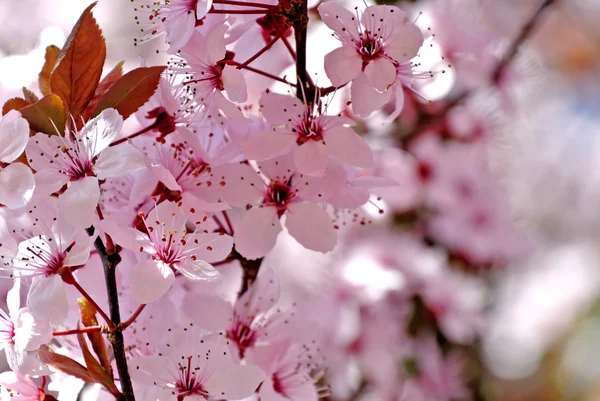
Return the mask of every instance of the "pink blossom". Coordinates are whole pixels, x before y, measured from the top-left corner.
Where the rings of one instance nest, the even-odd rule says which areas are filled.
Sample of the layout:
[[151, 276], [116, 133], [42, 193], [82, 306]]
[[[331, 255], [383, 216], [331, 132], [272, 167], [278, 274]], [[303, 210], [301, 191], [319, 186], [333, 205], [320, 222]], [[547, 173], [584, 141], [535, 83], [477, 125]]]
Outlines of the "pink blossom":
[[2, 400], [27, 401], [43, 401], [45, 397], [43, 391], [30, 379], [28, 377], [15, 372], [4, 372], [0, 374], [0, 396]]
[[317, 183], [297, 172], [293, 167], [290, 160], [285, 158], [279, 158], [260, 163], [261, 172], [268, 180], [261, 180], [256, 175], [245, 177], [240, 181], [240, 185], [249, 185], [255, 192], [256, 197], [262, 200], [255, 206], [247, 208], [234, 232], [236, 250], [246, 258], [255, 259], [263, 256], [272, 249], [282, 228], [280, 218], [285, 216], [285, 224], [291, 236], [306, 248], [325, 253], [330, 251], [334, 248], [337, 241], [337, 233], [333, 226], [332, 220], [323, 206], [318, 201], [320, 196], [319, 192], [323, 187]]
[[134, 5], [136, 23], [141, 27], [142, 37], [134, 40], [134, 44], [142, 43], [156, 37], [164, 32], [172, 54], [183, 48], [190, 39], [194, 31], [197, 19], [201, 19], [206, 15], [212, 4], [212, 0], [169, 0], [161, 1], [135, 0]]
[[197, 329], [193, 327], [186, 327], [170, 334], [168, 342], [160, 347], [157, 355], [137, 357], [129, 360], [129, 367], [134, 383], [139, 390], [145, 392], [143, 399], [154, 399], [168, 401], [174, 401], [183, 399], [198, 400], [213, 398], [236, 400], [244, 398], [253, 394], [264, 377], [262, 371], [255, 366], [235, 364], [232, 360], [227, 343], [221, 338], [205, 336]]
[[[32, 222], [37, 229], [39, 234], [31, 238], [26, 239], [18, 244], [18, 252], [13, 261], [13, 266], [3, 268], [9, 271], [16, 277], [33, 277], [27, 298], [27, 306], [34, 317], [57, 324], [61, 323], [66, 319], [68, 312], [68, 302], [66, 290], [66, 285], [63, 281], [62, 275], [70, 275], [68, 267], [84, 265], [90, 256], [91, 239], [83, 229], [74, 227], [59, 215], [57, 219], [52, 211], [40, 212], [39, 217], [34, 217]], [[38, 215], [34, 213], [32, 217]]]
[[423, 36], [419, 28], [414, 24], [406, 22], [406, 15], [399, 7], [379, 5], [366, 7], [359, 19], [358, 12], [353, 13], [332, 1], [321, 3], [318, 9], [325, 24], [334, 31], [334, 36], [341, 41], [342, 45], [325, 56], [325, 70], [334, 87], [340, 87], [353, 80], [353, 87], [358, 84], [358, 88], [353, 88], [352, 103], [357, 102], [359, 114], [368, 114], [377, 107], [367, 105], [372, 104], [381, 106], [389, 100], [389, 94], [385, 95], [397, 79], [399, 67], [416, 56], [423, 42]]
[[[182, 83], [190, 87], [191, 94], [200, 107], [204, 107], [206, 116], [220, 109], [227, 117], [240, 119], [244, 118], [241, 112], [233, 102], [243, 102], [247, 101], [247, 95], [245, 79], [241, 71], [228, 63], [224, 36], [228, 27], [224, 24], [217, 24], [205, 35], [196, 29], [187, 45], [182, 49], [179, 55], [184, 59], [174, 67], [174, 71], [183, 74], [187, 79]], [[227, 98], [223, 95], [223, 91], [227, 94]]]
[[27, 373], [32, 373], [39, 369], [41, 362], [35, 357], [35, 353], [40, 345], [44, 344], [50, 341], [52, 337], [52, 333], [50, 325], [46, 322], [35, 319], [27, 308], [20, 308], [20, 280], [16, 280], [12, 290], [9, 291], [7, 299], [9, 314], [0, 309], [0, 350], [4, 349], [9, 367], [16, 372]]
[[15, 161], [24, 151], [29, 139], [29, 124], [17, 110], [11, 110], [5, 116], [0, 119], [0, 203], [12, 208], [17, 208], [25, 206], [32, 197], [35, 185], [32, 171], [27, 166], [22, 163]]
[[329, 156], [342, 163], [364, 168], [373, 167], [373, 156], [370, 148], [364, 141], [350, 126], [355, 124], [353, 120], [342, 116], [329, 116], [321, 113], [320, 107], [305, 104], [295, 97], [268, 92], [261, 96], [260, 102], [262, 114], [274, 127], [250, 137], [243, 146], [244, 152], [248, 158], [259, 161], [266, 160], [293, 152], [296, 168], [301, 174], [317, 176], [324, 175], [329, 164]]
[[113, 222], [106, 222], [103, 226], [123, 247], [151, 256], [151, 259], [143, 260], [132, 267], [130, 275], [135, 278], [130, 281], [132, 295], [137, 302], [145, 304], [159, 299], [170, 287], [175, 277], [174, 270], [191, 280], [207, 280], [215, 278], [220, 273], [210, 264], [225, 259], [231, 250], [233, 243], [232, 238], [222, 233], [210, 233], [202, 228], [203, 221], [195, 221], [196, 228], [191, 231], [187, 228], [189, 214], [182, 211], [175, 202], [162, 202], [155, 207], [146, 218], [143, 217], [144, 232], [138, 231], [132, 228], [122, 227]]
[[27, 158], [30, 164], [37, 172], [35, 176], [38, 189], [42, 194], [51, 194], [58, 191], [67, 183], [68, 189], [59, 196], [58, 207], [62, 214], [70, 223], [80, 227], [88, 227], [93, 224], [95, 212], [100, 196], [99, 180], [126, 175], [144, 167], [143, 154], [130, 144], [124, 143], [110, 148], [110, 143], [118, 136], [124, 120], [115, 109], [106, 109], [95, 118], [89, 121], [80, 131], [69, 130], [63, 135], [50, 136], [40, 133], [30, 138], [26, 151]]

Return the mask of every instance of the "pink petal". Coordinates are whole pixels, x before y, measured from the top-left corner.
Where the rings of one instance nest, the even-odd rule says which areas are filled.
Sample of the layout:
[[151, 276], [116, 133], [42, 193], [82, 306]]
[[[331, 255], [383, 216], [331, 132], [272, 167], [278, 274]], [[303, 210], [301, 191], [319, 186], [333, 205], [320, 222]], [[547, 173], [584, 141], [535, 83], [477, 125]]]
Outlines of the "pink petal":
[[286, 218], [285, 224], [291, 236], [295, 238], [298, 242], [306, 248], [324, 253], [328, 252], [334, 249], [337, 241], [337, 233], [333, 226], [332, 220], [326, 211], [316, 203], [310, 202], [303, 202], [290, 205]]
[[302, 102], [295, 97], [287, 95], [283, 95], [270, 92], [262, 95], [259, 100], [261, 113], [269, 123], [276, 126], [290, 123], [290, 121], [294, 121], [303, 113], [305, 108]]
[[377, 90], [381, 92], [386, 92], [396, 79], [396, 69], [392, 62], [387, 59], [381, 58], [369, 62], [364, 71], [370, 84]]
[[207, 34], [206, 39], [207, 52], [206, 56], [208, 57], [207, 60], [209, 65], [213, 65], [224, 58], [226, 53], [226, 48], [224, 39], [224, 35], [228, 28], [226, 24], [218, 24]]
[[[0, 385], [4, 386], [5, 388], [10, 389], [23, 396], [32, 397], [39, 396], [39, 390], [37, 385], [29, 378], [18, 373], [12, 372], [4, 372], [0, 374]], [[10, 399], [14, 399], [17, 400], [21, 398], [17, 396], [13, 397], [11, 395]], [[37, 399], [36, 397], [31, 399]], [[26, 400], [30, 398], [26, 398]]]
[[223, 85], [228, 97], [230, 101], [241, 103], [247, 101], [247, 92], [245, 79], [243, 73], [235, 67], [226, 65], [223, 69], [221, 77]]
[[324, 138], [329, 154], [338, 161], [354, 166], [364, 168], [372, 168], [374, 163], [372, 151], [368, 144], [350, 127], [337, 127], [325, 132]]
[[193, 240], [186, 247], [186, 257], [188, 254], [192, 254], [197, 258], [212, 263], [224, 260], [229, 254], [233, 246], [233, 238], [227, 235], [216, 233], [211, 233], [205, 234], [200, 234], [194, 235]]
[[110, 108], [104, 110], [95, 118], [87, 122], [79, 134], [82, 143], [85, 148], [90, 150], [93, 156], [97, 156], [101, 152], [108, 147], [119, 134], [123, 124], [123, 119], [121, 116], [115, 109]]
[[232, 320], [233, 314], [232, 306], [229, 302], [218, 296], [210, 294], [197, 294], [187, 292], [183, 301], [183, 312], [193, 320], [202, 329], [213, 331], [226, 330]]
[[190, 280], [195, 281], [203, 281], [213, 279], [219, 276], [219, 272], [209, 263], [203, 260], [199, 259], [194, 260], [188, 258], [176, 264], [175, 267], [183, 276]]
[[262, 257], [274, 247], [278, 235], [282, 229], [281, 224], [276, 214], [275, 208], [269, 207], [263, 207], [261, 208], [254, 208], [250, 209], [245, 213], [236, 229], [234, 237], [236, 250], [243, 256], [248, 259], [256, 259]]
[[59, 197], [58, 206], [60, 212], [73, 226], [86, 228], [92, 225], [94, 221], [96, 210], [100, 196], [100, 189], [97, 177], [86, 177], [77, 181], [71, 182], [67, 190]]
[[207, 390], [212, 396], [224, 399], [233, 400], [240, 400], [250, 396], [254, 393], [261, 381], [264, 380], [265, 375], [258, 367], [247, 365], [238, 365], [232, 363], [221, 367], [210, 376], [205, 385]]
[[243, 152], [249, 160], [254, 160], [259, 161], [266, 160], [289, 153], [293, 148], [296, 142], [296, 135], [281, 132], [277, 133], [274, 128], [271, 130], [263, 131], [257, 134], [250, 136], [242, 145]]
[[363, 117], [367, 117], [373, 112], [382, 108], [389, 100], [391, 95], [391, 91], [379, 92], [375, 90], [364, 73], [360, 73], [352, 83], [351, 90], [351, 98], [353, 111]]
[[245, 118], [243, 114], [235, 104], [225, 98], [223, 94], [219, 91], [217, 91], [214, 96], [214, 100], [218, 109], [222, 111], [225, 116], [232, 119], [239, 119], [244, 120]]
[[336, 49], [327, 54], [324, 59], [324, 67], [327, 75], [333, 86], [341, 86], [351, 81], [361, 72], [362, 64], [362, 60], [354, 48], [343, 46]]
[[55, 136], [51, 137], [42, 133], [38, 133], [29, 139], [26, 149], [26, 155], [28, 163], [35, 171], [40, 172], [45, 170], [56, 171], [59, 167], [49, 163], [48, 156], [49, 156], [48, 151], [62, 147], [62, 142]]
[[298, 171], [302, 174], [316, 176], [321, 176], [326, 172], [328, 164], [328, 148], [321, 142], [310, 140], [296, 148], [294, 152], [294, 160]]
[[30, 168], [22, 163], [14, 163], [9, 165], [0, 171], [0, 203], [5, 205], [11, 209], [19, 208], [25, 206], [31, 199], [33, 195], [35, 186], [34, 176]]
[[36, 197], [40, 195], [42, 196], [46, 195], [50, 195], [55, 192], [59, 191], [63, 186], [69, 182], [69, 177], [54, 170], [45, 169], [47, 170], [39, 170], [34, 174], [35, 188], [35, 193]]
[[52, 338], [52, 329], [49, 323], [35, 318], [27, 308], [22, 308], [16, 317], [15, 328], [15, 334], [14, 339], [16, 349], [23, 351], [36, 351], [40, 346], [49, 342]]
[[133, 380], [137, 382], [152, 386], [155, 385], [163, 385], [172, 382], [172, 376], [169, 367], [168, 358], [161, 356], [154, 356], [133, 357], [128, 363], [130, 373]]
[[48, 277], [36, 277], [34, 278], [27, 297], [27, 305], [33, 316], [41, 320], [47, 321], [53, 324], [62, 324], [67, 317], [68, 313], [68, 301], [65, 286], [60, 276], [56, 275]]
[[167, 17], [164, 24], [165, 25], [166, 39], [170, 46], [169, 53], [175, 53], [186, 45], [190, 39], [193, 33], [195, 27], [196, 17], [193, 12], [184, 12], [176, 17]]
[[239, 163], [230, 163], [213, 168], [215, 176], [223, 178], [224, 185], [219, 187], [221, 197], [228, 205], [236, 207], [242, 207], [260, 199], [262, 195], [261, 189], [264, 187], [264, 183], [255, 170], [250, 165]]
[[348, 35], [358, 41], [358, 34], [356, 26], [356, 15], [352, 12], [334, 1], [327, 1], [322, 3], [318, 8], [318, 11], [324, 23], [331, 29], [340, 35]]
[[274, 269], [269, 267], [265, 269], [261, 269], [260, 273], [257, 278], [247, 291], [235, 302], [234, 309], [237, 315], [243, 320], [251, 320], [260, 314], [268, 311], [275, 305], [279, 298], [279, 294], [280, 286], [276, 275]]
[[117, 146], [108, 148], [101, 153], [94, 166], [94, 170], [99, 179], [103, 179], [111, 177], [120, 177], [145, 168], [145, 158], [143, 153], [132, 145], [128, 143], [124, 143]]
[[212, 7], [212, 0], [198, 0], [198, 2], [196, 8], [196, 14], [195, 18], [199, 20], [206, 16], [208, 12]]
[[150, 163], [148, 167], [149, 167], [152, 174], [170, 190], [179, 191], [183, 188], [177, 183], [176, 179], [173, 175], [170, 170], [169, 170], [161, 164], [157, 163]]
[[286, 401], [292, 399], [286, 397], [275, 391], [273, 381], [269, 378], [263, 382], [259, 391], [260, 401]]
[[366, 8], [362, 14], [360, 20], [361, 24], [368, 30], [372, 32], [377, 32], [379, 36], [385, 39], [396, 32], [396, 29], [403, 25], [406, 17], [406, 13], [396, 6], [382, 5], [374, 5]]
[[130, 269], [129, 281], [132, 297], [134, 301], [140, 304], [147, 304], [155, 301], [162, 297], [168, 290], [171, 286], [175, 278], [174, 274], [169, 266], [161, 262], [152, 260], [147, 260], [136, 264]]
[[423, 35], [419, 27], [411, 23], [403, 24], [394, 27], [393, 37], [389, 45], [385, 46], [385, 53], [399, 63], [402, 63], [410, 60], [416, 56], [424, 41]]
[[6, 163], [10, 163], [19, 157], [24, 151], [29, 139], [29, 123], [23, 118], [19, 112], [15, 110], [10, 110], [0, 121], [0, 161]]

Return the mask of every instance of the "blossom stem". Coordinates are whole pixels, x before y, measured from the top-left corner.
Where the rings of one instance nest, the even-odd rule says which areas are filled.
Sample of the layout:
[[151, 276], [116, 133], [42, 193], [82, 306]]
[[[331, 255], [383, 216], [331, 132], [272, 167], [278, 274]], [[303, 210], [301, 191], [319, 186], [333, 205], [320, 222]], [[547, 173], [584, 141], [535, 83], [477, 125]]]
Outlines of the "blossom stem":
[[101, 332], [103, 328], [103, 326], [88, 326], [90, 327], [85, 327], [77, 329], [65, 330], [60, 331], [56, 331], [52, 332], [53, 336], [62, 336], [76, 334], [82, 334], [96, 332]]
[[[109, 308], [112, 324], [118, 328], [121, 322], [118, 292], [115, 270], [121, 259], [118, 253], [109, 254], [100, 236], [94, 240], [94, 245], [101, 259], [104, 270], [105, 282], [107, 291]], [[135, 396], [128, 368], [124, 344], [124, 340], [122, 331], [117, 329], [108, 336], [108, 338], [112, 345], [114, 358], [117, 366], [124, 401], [135, 401]], [[87, 231], [90, 236], [94, 234], [94, 228], [90, 227]]]
[[290, 43], [286, 37], [282, 37], [282, 40], [284, 44], [288, 50], [294, 61], [295, 62], [297, 58], [295, 50], [292, 47]]
[[266, 14], [268, 10], [251, 10], [253, 9], [247, 10], [230, 10], [216, 9], [212, 9], [208, 12], [211, 14]]
[[303, 101], [313, 98], [306, 93], [308, 80], [308, 76], [306, 68], [307, 60], [307, 35], [308, 15], [307, 0], [301, 0], [299, 9], [300, 16], [294, 19], [293, 27], [294, 27], [296, 51], [296, 73], [297, 77], [296, 90], [296, 96]]
[[538, 23], [545, 10], [546, 10], [557, 1], [555, 0], [544, 0], [544, 1], [526, 23], [511, 44], [508, 51], [507, 51], [502, 59], [495, 68], [492, 77], [492, 81], [496, 86], [502, 78], [505, 71], [517, 54], [522, 45], [531, 35]]
[[85, 290], [76, 280], [73, 280], [72, 284], [81, 294], [96, 310], [100, 314], [107, 324], [110, 329], [114, 329], [116, 326], [111, 319]]
[[229, 229], [229, 235], [233, 236], [234, 234], [234, 232], [232, 224], [230, 219], [227, 213], [227, 211], [223, 211], [222, 213], [225, 219], [227, 225]]
[[120, 325], [120, 329], [123, 330], [130, 326], [139, 316], [146, 306], [146, 304], [141, 304], [137, 309], [132, 315], [132, 316]]
[[229, 234], [222, 223], [218, 218], [217, 216], [213, 215], [213, 219], [215, 222], [217, 226], [217, 230], [218, 232], [222, 232], [228, 234]]
[[277, 76], [263, 71], [249, 66], [244, 66], [240, 63], [234, 61], [233, 64], [239, 68], [241, 69], [242, 68], [247, 70], [264, 76], [285, 84], [292, 85], [294, 84], [290, 82], [283, 78], [281, 78]]
[[271, 5], [252, 2], [241, 1], [229, 0], [213, 0], [213, 4], [222, 4], [240, 6], [244, 6], [261, 8], [270, 9], [275, 9], [278, 7]]
[[238, 70], [244, 68], [263, 54], [268, 50], [281, 38], [283, 34], [283, 30], [275, 36], [260, 50], [254, 55], [247, 60], [245, 62], [238, 66]]
[[123, 138], [121, 138], [113, 142], [109, 145], [111, 147], [127, 141], [152, 130], [157, 126], [154, 124], [152, 124], [148, 126], [135, 133]]

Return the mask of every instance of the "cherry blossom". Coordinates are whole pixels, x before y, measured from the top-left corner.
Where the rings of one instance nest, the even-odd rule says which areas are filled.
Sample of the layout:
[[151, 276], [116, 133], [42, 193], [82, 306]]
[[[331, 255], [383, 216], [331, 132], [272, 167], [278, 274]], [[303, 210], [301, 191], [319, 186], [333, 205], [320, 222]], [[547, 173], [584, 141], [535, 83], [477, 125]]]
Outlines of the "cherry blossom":
[[318, 107], [311, 104], [306, 105], [295, 97], [268, 92], [261, 96], [260, 102], [262, 115], [275, 127], [250, 137], [246, 142], [243, 148], [246, 155], [250, 158], [258, 161], [271, 159], [277, 156], [286, 155], [293, 151], [293, 156], [298, 172], [307, 175], [321, 176], [326, 173], [329, 156], [341, 162], [358, 167], [368, 168], [373, 166], [373, 156], [370, 148], [350, 126], [355, 124], [353, 120], [342, 116], [330, 116], [321, 114]]
[[43, 401], [48, 399], [38, 386], [28, 377], [14, 372], [4, 372], [0, 374], [0, 395], [3, 400], [28, 401]]
[[220, 337], [216, 338], [205, 336], [195, 327], [186, 328], [171, 335], [168, 343], [162, 345], [157, 355], [137, 357], [130, 360], [129, 365], [134, 382], [141, 390], [146, 392], [144, 399], [173, 401], [185, 398], [198, 400], [212, 397], [235, 400], [245, 398], [253, 394], [264, 377], [263, 372], [255, 366], [247, 365], [239, 365], [233, 362], [226, 342]]
[[343, 45], [325, 56], [325, 70], [329, 79], [336, 88], [353, 81], [353, 86], [358, 83], [359, 88], [353, 88], [352, 101], [359, 103], [358, 112], [364, 116], [377, 107], [369, 108], [366, 104], [382, 105], [389, 100], [389, 95], [385, 96], [379, 95], [387, 92], [397, 79], [398, 67], [415, 57], [423, 42], [423, 36], [419, 28], [414, 24], [406, 22], [406, 13], [395, 6], [379, 5], [367, 7], [359, 17], [358, 12], [354, 13], [332, 1], [321, 4], [318, 9], [325, 24], [334, 31], [334, 35]]
[[20, 308], [20, 281], [16, 280], [13, 288], [8, 292], [7, 302], [9, 314], [0, 309], [0, 349], [4, 349], [9, 366], [12, 370], [26, 374], [34, 373], [38, 370], [41, 363], [36, 359], [35, 354], [40, 345], [44, 344], [50, 341], [52, 337], [51, 333], [51, 329], [48, 323], [34, 318], [27, 308]]
[[18, 244], [18, 252], [13, 261], [13, 265], [3, 268], [16, 277], [31, 277], [32, 281], [27, 298], [27, 307], [35, 318], [57, 324], [61, 323], [66, 319], [68, 312], [68, 301], [65, 281], [69, 283], [72, 279], [70, 267], [85, 265], [90, 255], [91, 239], [83, 229], [77, 228], [68, 223], [61, 215], [57, 216], [51, 210], [40, 213], [32, 213], [32, 222], [40, 232], [33, 237], [25, 239]]
[[222, 233], [213, 233], [203, 230], [202, 221], [191, 222], [197, 227], [191, 231], [187, 227], [189, 213], [184, 213], [176, 202], [162, 202], [155, 207], [147, 217], [142, 217], [143, 223], [143, 232], [127, 227], [121, 227], [113, 222], [104, 223], [104, 228], [126, 248], [151, 256], [151, 259], [143, 260], [132, 267], [130, 274], [134, 279], [130, 281], [132, 295], [137, 302], [144, 304], [152, 302], [160, 298], [170, 287], [175, 277], [175, 270], [190, 280], [209, 280], [218, 276], [218, 271], [210, 264], [225, 259], [231, 250], [233, 243], [233, 238]]
[[285, 224], [290, 234], [305, 247], [320, 252], [329, 252], [335, 247], [337, 236], [332, 221], [324, 207], [319, 202], [319, 191], [323, 186], [295, 171], [289, 159], [279, 158], [260, 163], [261, 171], [267, 180], [257, 180], [256, 175], [240, 180], [240, 185], [246, 185], [253, 189], [257, 198], [263, 199], [257, 205], [245, 211], [235, 231], [235, 246], [237, 251], [247, 258], [255, 259], [263, 256], [272, 249], [282, 228], [280, 218], [285, 216]]
[[15, 162], [21, 155], [26, 148], [29, 137], [29, 124], [17, 110], [10, 110], [0, 121], [0, 203], [12, 208], [17, 208], [25, 206], [32, 197], [35, 185], [32, 171], [25, 165], [19, 162]]
[[63, 135], [50, 136], [40, 133], [30, 138], [26, 151], [28, 162], [37, 172], [35, 176], [39, 191], [44, 194], [50, 194], [58, 191], [67, 183], [68, 189], [59, 196], [58, 207], [66, 219], [73, 224], [82, 227], [89, 227], [93, 222], [95, 212], [100, 196], [100, 190], [98, 180], [125, 175], [144, 167], [143, 154], [130, 144], [121, 144], [120, 146], [110, 147], [111, 143], [118, 135], [123, 123], [122, 118], [115, 109], [107, 109], [88, 122], [81, 130], [68, 131]]

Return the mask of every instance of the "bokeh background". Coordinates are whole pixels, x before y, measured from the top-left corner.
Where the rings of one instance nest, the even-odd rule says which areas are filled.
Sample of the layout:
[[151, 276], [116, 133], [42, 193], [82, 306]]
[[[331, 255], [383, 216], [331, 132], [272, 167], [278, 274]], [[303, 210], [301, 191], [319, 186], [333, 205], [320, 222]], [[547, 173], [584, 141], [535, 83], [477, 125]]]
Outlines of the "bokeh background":
[[[486, 271], [482, 279], [488, 289], [485, 299], [486, 323], [478, 345], [486, 389], [481, 398], [488, 400], [600, 400], [600, 23], [600, 0], [559, 0], [543, 15], [530, 39], [524, 43], [514, 62], [513, 84], [506, 84], [504, 91], [512, 109], [511, 117], [503, 122], [488, 153], [497, 179], [507, 198], [511, 217], [533, 240], [532, 250], [516, 263]], [[436, 34], [428, 39], [429, 51], [421, 54], [423, 63], [439, 73], [418, 88], [425, 98], [433, 101], [446, 98], [469, 86], [480, 87], [488, 62], [477, 55], [469, 57], [468, 50], [486, 35], [493, 35], [498, 54], [502, 53], [541, 2], [533, 0], [421, 0], [396, 3], [416, 17], [422, 29]], [[23, 86], [37, 91], [37, 75], [43, 63], [44, 49], [51, 44], [62, 46], [71, 28], [89, 2], [80, 0], [0, 0], [0, 102], [19, 95]], [[348, 248], [324, 256], [302, 249], [290, 238], [282, 237], [268, 262], [278, 266], [284, 288], [290, 294], [309, 294], [329, 279], [333, 268], [350, 283], [365, 286], [375, 298], [398, 285], [377, 262], [370, 251], [348, 254]], [[107, 42], [107, 67], [124, 60], [126, 70], [138, 67], [142, 56], [149, 65], [163, 63], [167, 58], [158, 40], [134, 48], [133, 39], [137, 33], [132, 5], [129, 0], [99, 0], [94, 12]], [[317, 72], [318, 84], [328, 85], [322, 66], [322, 56], [336, 46], [325, 27], [316, 23], [309, 28], [309, 71]], [[465, 46], [453, 51], [466, 53], [460, 67], [444, 69], [441, 55], [456, 44]], [[374, 226], [354, 234], [366, 243], [377, 236], [377, 227], [391, 217], [374, 213]], [[371, 124], [372, 135], [390, 135], [389, 131], [379, 132], [378, 124]], [[484, 96], [476, 100], [483, 108], [490, 107], [491, 100]], [[3, 294], [11, 283], [0, 283]], [[129, 124], [132, 129], [138, 123], [132, 118]], [[377, 139], [370, 141], [377, 148]]]

